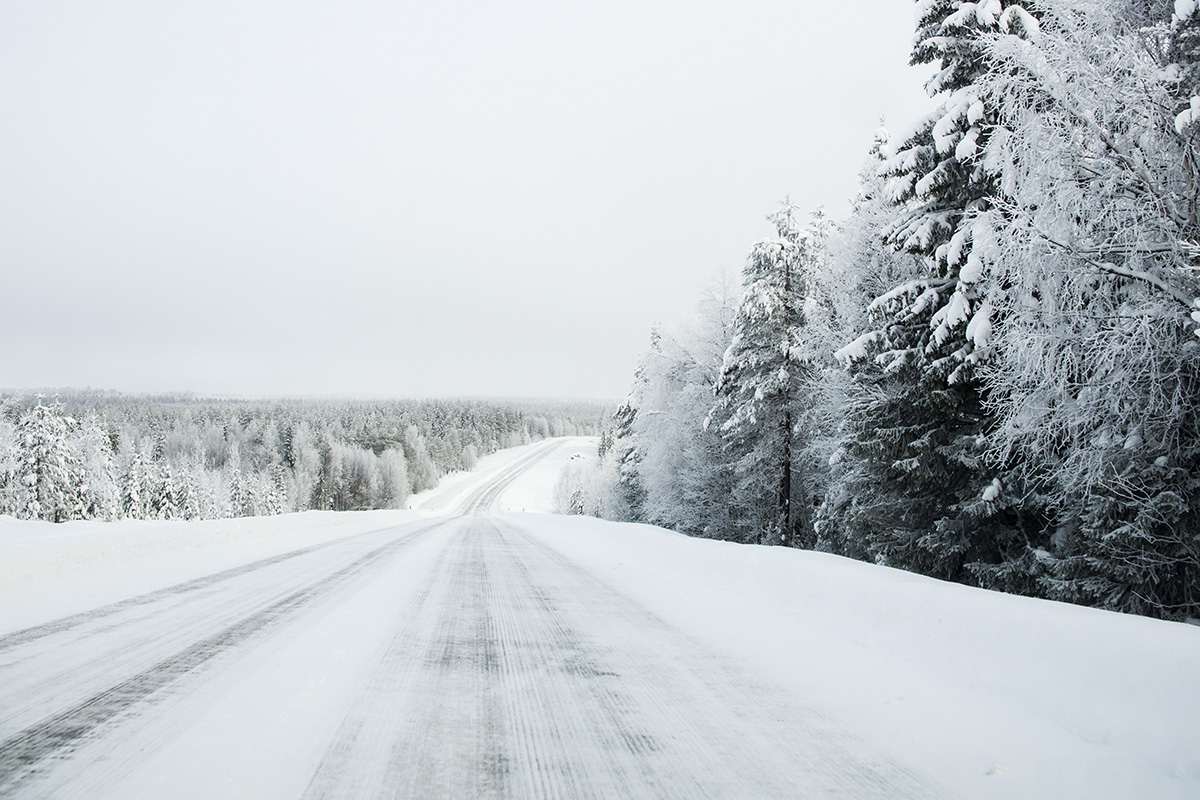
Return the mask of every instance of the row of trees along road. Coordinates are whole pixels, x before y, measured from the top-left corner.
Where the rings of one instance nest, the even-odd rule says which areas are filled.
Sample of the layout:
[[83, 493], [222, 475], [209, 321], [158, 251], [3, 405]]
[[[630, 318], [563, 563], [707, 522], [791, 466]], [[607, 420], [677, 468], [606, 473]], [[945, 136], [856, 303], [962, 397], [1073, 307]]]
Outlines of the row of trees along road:
[[708, 291], [694, 323], [674, 332], [655, 330], [630, 394], [603, 437], [600, 465], [565, 476], [558, 495], [568, 510], [658, 523], [695, 535], [818, 549], [975, 585], [1175, 619], [1200, 617], [1200, 354], [1197, 258], [1200, 253], [1200, 17], [1192, 0], [919, 0], [912, 62], [934, 67], [927, 88], [937, 106], [909, 132], [895, 138], [881, 131], [862, 171], [862, 187], [849, 217], [835, 224], [819, 214], [806, 221], [790, 203], [772, 217], [776, 234], [752, 247], [739, 292], [727, 282]]
[[247, 401], [176, 397], [140, 397], [98, 392], [68, 392], [51, 402], [42, 397], [0, 397], [0, 514], [56, 522], [83, 519], [184, 519], [237, 517], [307, 510], [354, 510], [403, 507], [411, 494], [433, 488], [446, 471], [472, 468], [479, 458], [501, 448], [555, 436], [597, 434], [606, 406], [592, 402], [429, 400], [363, 401]]

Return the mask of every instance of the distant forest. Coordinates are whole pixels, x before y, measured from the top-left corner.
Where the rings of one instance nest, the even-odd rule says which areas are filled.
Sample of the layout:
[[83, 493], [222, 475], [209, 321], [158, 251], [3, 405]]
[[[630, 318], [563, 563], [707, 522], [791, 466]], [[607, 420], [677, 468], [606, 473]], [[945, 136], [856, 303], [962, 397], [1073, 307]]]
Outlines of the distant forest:
[[182, 396], [148, 397], [99, 392], [64, 392], [55, 396], [0, 395], [0, 512], [19, 518], [60, 522], [83, 519], [203, 519], [275, 514], [313, 509], [340, 511], [404, 507], [409, 495], [435, 487], [440, 477], [451, 470], [472, 469], [478, 459], [499, 449], [557, 436], [596, 435], [611, 409], [598, 402], [458, 400], [335, 401], [331, 400], [221, 400]]
[[1200, 618], [1200, 41], [1200, 17], [1195, 0], [918, 0], [911, 63], [932, 65], [930, 113], [896, 137], [882, 129], [861, 171], [861, 189], [849, 218], [837, 221], [787, 205], [772, 217], [777, 233], [751, 247], [740, 285], [716, 285], [687, 329], [654, 331], [629, 396], [604, 438], [598, 470], [575, 469], [555, 492], [563, 510], [655, 523], [694, 535], [821, 550], [973, 585], [1179, 620]]

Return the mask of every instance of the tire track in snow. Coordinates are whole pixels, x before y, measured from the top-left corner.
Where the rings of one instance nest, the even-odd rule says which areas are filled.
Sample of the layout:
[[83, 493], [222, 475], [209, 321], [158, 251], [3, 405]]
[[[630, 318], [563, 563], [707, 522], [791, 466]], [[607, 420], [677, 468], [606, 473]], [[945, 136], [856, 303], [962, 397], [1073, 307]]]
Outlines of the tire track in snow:
[[[364, 693], [347, 718], [309, 785], [305, 798], [356, 797], [711, 797], [713, 785], [751, 796], [805, 796], [798, 786], [723, 767], [765, 743], [757, 739], [750, 745], [725, 744], [717, 755], [716, 770], [694, 761], [693, 752], [713, 755], [713, 745], [690, 732], [696, 723], [696, 699], [655, 680], [671, 678], [670, 664], [662, 675], [643, 675], [622, 656], [580, 634], [526, 565], [530, 559], [545, 561], [546, 556], [485, 518], [466, 519], [448, 543], [440, 563], [402, 621]], [[631, 674], [638, 677], [634, 692], [625, 691]], [[694, 670], [696, 658], [683, 667]]]
[[759, 681], [508, 524], [476, 516], [465, 520], [447, 543], [437, 569], [403, 618], [364, 692], [348, 716], [309, 785], [305, 797], [519, 797], [542, 798], [643, 797], [781, 797], [932, 798], [941, 794], [934, 785], [883, 757], [783, 691]]
[[362, 696], [348, 715], [308, 787], [305, 798], [356, 797], [793, 797], [932, 798], [942, 794], [935, 785], [882, 755], [789, 693], [755, 678], [509, 523], [483, 515], [524, 468], [538, 459], [533, 454], [470, 494], [458, 510], [469, 515], [445, 546], [439, 566], [405, 614]]
[[[598, 730], [607, 730], [642, 767], [634, 794], [657, 797], [738, 796], [790, 797], [927, 798], [942, 796], [939, 788], [904, 766], [876, 753], [870, 745], [851, 736], [814, 709], [798, 705], [791, 696], [751, 676], [557, 553], [505, 521], [500, 523], [510, 536], [534, 551], [518, 561], [537, 603], [561, 643], [573, 643], [578, 651], [576, 669], [585, 674], [613, 678], [583, 682], [589, 696], [578, 700], [597, 711], [593, 721]], [[784, 761], [764, 756], [782, 750], [793, 754]], [[594, 636], [607, 627], [610, 635], [600, 642]]]
[[[645, 698], [628, 692], [622, 666], [605, 647], [598, 647], [571, 625], [564, 612], [532, 574], [529, 562], [541, 557], [523, 541], [492, 522], [489, 540], [493, 543], [495, 560], [504, 565], [505, 585], [496, 587], [496, 596], [510, 608], [502, 616], [511, 622], [509, 641], [520, 656], [511, 662], [513, 690], [510, 695], [518, 709], [514, 716], [525, 723], [525, 739], [532, 743], [526, 760], [524, 797], [706, 797], [705, 786], [694, 779], [694, 764], [677, 771], [663, 770], [663, 732], [651, 729], [645, 716]], [[667, 730], [686, 729], [689, 720], [680, 717], [665, 726]], [[558, 775], [568, 779], [562, 782], [546, 781]], [[559, 730], [546, 730], [550, 722]]]
[[[367, 685], [343, 722], [309, 784], [305, 798], [358, 797], [507, 797], [507, 755], [493, 745], [497, 739], [491, 732], [499, 728], [498, 705], [486, 690], [497, 665], [490, 623], [479, 602], [487, 566], [470, 552], [475, 543], [459, 529], [446, 544], [438, 563], [405, 612]], [[465, 596], [470, 598], [460, 606], [458, 601]]]
[[100, 735], [102, 731], [136, 713], [140, 705], [155, 698], [187, 677], [195, 675], [224, 654], [244, 652], [244, 646], [279, 628], [353, 580], [423, 539], [447, 523], [440, 520], [376, 548], [315, 582], [291, 592], [285, 596], [182, 649], [151, 667], [127, 678], [79, 703], [29, 727], [0, 743], [0, 796], [6, 796], [37, 776], [43, 763], [66, 759], [77, 744]]
[[588, 704], [576, 702], [569, 687], [573, 682], [599, 677], [580, 670], [576, 645], [541, 617], [532, 613], [530, 587], [523, 579], [520, 556], [491, 521], [477, 523], [476, 532], [485, 542], [498, 579], [489, 587], [488, 602], [494, 608], [503, 656], [502, 692], [511, 723], [509, 731], [520, 797], [578, 797], [631, 796], [635, 784], [627, 780], [621, 761], [613, 758], [612, 748], [590, 718]]
[[466, 516], [480, 515], [489, 512], [502, 494], [533, 465], [546, 457], [562, 444], [553, 440], [549, 440], [543, 444], [511, 464], [490, 480], [470, 493], [457, 507], [456, 513]]
[[[469, 493], [458, 503], [454, 513], [473, 516], [459, 521], [462, 526], [443, 552], [438, 565], [407, 609], [359, 701], [352, 708], [310, 782], [305, 798], [456, 796], [489, 797], [524, 796], [510, 785], [513, 767], [504, 732], [506, 720], [521, 709], [505, 702], [498, 674], [523, 674], [506, 664], [504, 621], [496, 619], [497, 596], [489, 576], [490, 561], [482, 556], [476, 515], [486, 512], [517, 478], [559, 446], [551, 441], [521, 458]], [[457, 697], [470, 697], [469, 702], [454, 705]]]

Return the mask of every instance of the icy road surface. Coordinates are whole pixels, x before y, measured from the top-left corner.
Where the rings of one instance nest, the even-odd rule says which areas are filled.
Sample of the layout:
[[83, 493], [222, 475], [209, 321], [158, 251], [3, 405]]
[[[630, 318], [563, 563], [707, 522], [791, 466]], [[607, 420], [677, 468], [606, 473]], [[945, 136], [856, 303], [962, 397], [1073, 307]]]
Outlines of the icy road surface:
[[411, 512], [409, 522], [323, 541], [0, 636], [0, 797], [111, 798], [631, 797], [928, 798], [943, 795], [935, 781], [900, 763], [813, 708], [782, 682], [766, 682], [576, 564], [545, 539], [522, 528], [522, 516], [491, 513], [507, 486], [560, 445], [552, 441], [462, 487], [453, 509], [439, 514]]

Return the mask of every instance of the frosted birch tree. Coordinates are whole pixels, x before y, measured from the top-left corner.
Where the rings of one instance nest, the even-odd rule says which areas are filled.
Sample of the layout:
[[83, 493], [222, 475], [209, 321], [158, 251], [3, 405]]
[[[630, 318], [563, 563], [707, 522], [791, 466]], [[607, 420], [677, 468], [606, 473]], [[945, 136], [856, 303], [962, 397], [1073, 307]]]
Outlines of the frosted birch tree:
[[1196, 337], [1198, 202], [1197, 141], [1200, 99], [1193, 100], [1195, 3], [1176, 3], [1176, 19], [1138, 30], [1127, 21], [1146, 14], [1121, 3], [1043, 2], [1040, 36], [1026, 37], [997, 32], [989, 38], [989, 57], [996, 68], [980, 85], [982, 101], [997, 111], [996, 125], [984, 159], [999, 175], [1003, 192], [996, 206], [1008, 222], [995, 268], [1006, 286], [994, 343], [999, 353], [985, 371], [990, 407], [999, 420], [990, 459], [1014, 464], [1021, 483], [997, 487], [1004, 494], [1039, 493], [1054, 513], [1054, 534], [1035, 550], [1048, 596], [1131, 611], [1177, 617], [1200, 614], [1200, 341]]
[[730, 277], [724, 276], [707, 290], [693, 322], [677, 332], [654, 331], [651, 350], [641, 358], [631, 404], [638, 409], [628, 428], [636, 452], [641, 514], [643, 520], [690, 534], [722, 539], [729, 534], [730, 488], [718, 430], [705, 426], [728, 343], [732, 337], [738, 292]]

